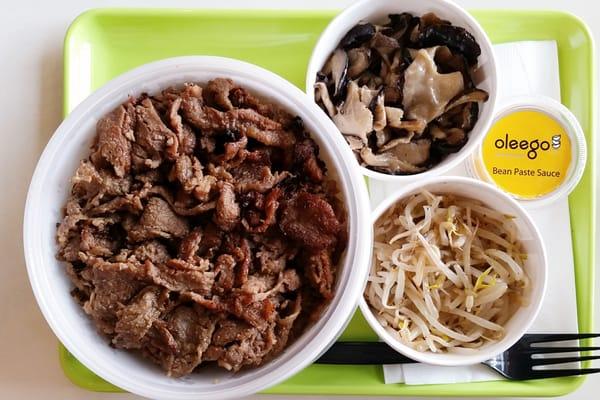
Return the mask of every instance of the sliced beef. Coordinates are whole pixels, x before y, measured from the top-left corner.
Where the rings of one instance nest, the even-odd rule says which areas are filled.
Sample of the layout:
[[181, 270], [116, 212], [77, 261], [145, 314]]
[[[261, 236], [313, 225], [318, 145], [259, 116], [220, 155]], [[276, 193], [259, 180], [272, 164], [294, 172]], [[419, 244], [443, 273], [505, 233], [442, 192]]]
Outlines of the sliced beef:
[[308, 255], [305, 259], [304, 265], [305, 267], [305, 274], [308, 280], [319, 292], [326, 300], [332, 298], [333, 294], [334, 272], [331, 257], [328, 251], [324, 250], [319, 252]]
[[214, 176], [208, 175], [204, 175], [202, 171], [202, 166], [196, 157], [187, 155], [184, 154], [178, 157], [170, 173], [170, 180], [178, 182], [186, 193], [192, 193], [196, 199], [203, 202], [207, 201], [213, 188], [216, 184], [217, 180]]
[[271, 169], [268, 165], [263, 165], [255, 163], [244, 163], [237, 168], [232, 169], [233, 180], [235, 181], [235, 187], [237, 192], [242, 192], [255, 191], [262, 193], [269, 191], [278, 184], [291, 175], [288, 171], [278, 172], [273, 173]]
[[283, 148], [290, 148], [295, 142], [295, 138], [292, 133], [281, 128], [269, 129], [263, 128], [261, 129], [259, 123], [251, 124], [251, 121], [256, 120], [260, 120], [254, 112], [248, 111], [241, 113], [241, 109], [240, 112], [244, 119], [247, 119], [249, 123], [244, 130], [245, 135], [250, 138], [254, 139], [268, 146]]
[[166, 201], [158, 197], [151, 197], [145, 207], [142, 215], [137, 225], [132, 228], [128, 233], [129, 240], [136, 242], [157, 238], [171, 238], [173, 237], [180, 238], [184, 236], [188, 233], [189, 229], [187, 220], [179, 216], [174, 212]]
[[197, 186], [198, 186], [203, 177], [202, 171], [202, 167], [197, 157], [186, 155], [185, 154], [178, 157], [170, 173], [170, 179], [173, 181], [178, 181], [185, 192], [191, 192]]
[[112, 340], [113, 344], [121, 348], [138, 349], [143, 346], [142, 340], [146, 335], [156, 320], [158, 320], [165, 309], [168, 301], [168, 293], [165, 289], [158, 286], [147, 286], [125, 307], [120, 310], [116, 313], [118, 320], [115, 326], [115, 335]]
[[238, 165], [245, 160], [249, 156], [249, 152], [245, 150], [248, 144], [248, 140], [246, 136], [241, 136], [241, 138], [235, 141], [223, 143], [223, 154], [218, 156], [216, 159], [219, 163], [223, 164], [226, 163], [230, 166]]
[[184, 201], [180, 198], [176, 198], [172, 192], [167, 188], [163, 186], [154, 186], [148, 191], [147, 195], [157, 195], [168, 203], [176, 214], [182, 216], [194, 216], [203, 214], [214, 209], [216, 204], [215, 201], [200, 201], [198, 204], [197, 200], [179, 191], [175, 194], [179, 197], [183, 194], [186, 198]]
[[113, 334], [118, 319], [117, 312], [147, 284], [144, 274], [139, 266], [128, 263], [112, 263], [103, 261], [99, 259], [94, 259], [90, 261], [90, 267], [82, 272], [82, 277], [93, 284], [94, 289], [90, 296], [89, 300], [83, 306], [84, 311], [91, 316], [99, 330], [106, 334]]
[[88, 210], [88, 215], [94, 216], [98, 216], [114, 214], [118, 212], [125, 211], [133, 214], [137, 214], [143, 210], [143, 206], [140, 196], [130, 193], [124, 196], [116, 197]]
[[228, 254], [221, 254], [217, 259], [215, 263], [215, 272], [216, 278], [214, 284], [214, 289], [215, 293], [220, 294], [227, 293], [231, 291], [234, 285], [235, 281], [235, 273], [236, 261], [234, 257]]
[[294, 301], [286, 300], [282, 306], [280, 316], [277, 318], [274, 332], [277, 338], [277, 342], [270, 351], [269, 357], [272, 357], [280, 353], [285, 347], [290, 338], [291, 333], [295, 323], [302, 310], [302, 297], [299, 293]]
[[88, 256], [101, 257], [110, 257], [118, 248], [119, 244], [114, 237], [110, 237], [108, 232], [103, 232], [87, 224], [81, 230], [79, 246], [79, 251], [85, 252]]
[[251, 251], [248, 239], [242, 237], [234, 234], [235, 235], [226, 235], [222, 247], [222, 251], [233, 256], [237, 265], [236, 267], [235, 286], [238, 287], [245, 283], [247, 279], [252, 261], [252, 251]]
[[135, 108], [137, 120], [137, 128], [135, 134], [135, 142], [137, 147], [136, 156], [143, 159], [145, 164], [151, 168], [160, 164], [163, 158], [174, 159], [177, 155], [179, 142], [174, 132], [167, 127], [160, 117], [151, 100], [147, 98], [143, 100]]
[[246, 306], [239, 313], [237, 308], [233, 308], [230, 312], [240, 318], [247, 322], [251, 325], [260, 329], [264, 330], [267, 326], [276, 316], [275, 308], [272, 299], [266, 298], [260, 301], [256, 301]]
[[88, 218], [83, 212], [76, 198], [69, 200], [63, 210], [65, 215], [57, 228], [56, 238], [60, 248], [66, 246], [72, 236], [72, 232], [78, 228], [79, 222], [87, 219]]
[[217, 228], [217, 226], [212, 223], [206, 225], [204, 232], [202, 240], [196, 253], [203, 257], [212, 258], [214, 254], [218, 251], [222, 243], [223, 232]]
[[181, 132], [178, 132], [179, 144], [179, 154], [185, 154], [189, 155], [193, 154], [195, 148], [197, 143], [196, 135], [195, 134], [190, 126], [186, 124], [184, 124]]
[[131, 187], [131, 180], [128, 176], [121, 178], [116, 177], [110, 171], [104, 170], [99, 170], [90, 162], [84, 159], [80, 164], [71, 180], [73, 187], [73, 193], [83, 199], [92, 199], [96, 197], [101, 197], [105, 195], [114, 196], [119, 196], [127, 194]]
[[286, 267], [287, 261], [293, 260], [296, 256], [299, 248], [286, 238], [279, 235], [269, 234], [271, 235], [259, 236], [255, 236], [255, 239], [258, 243], [256, 254], [258, 261], [258, 266], [261, 273], [277, 275]]
[[183, 238], [180, 244], [179, 249], [179, 258], [186, 260], [190, 259], [193, 256], [198, 252], [203, 236], [202, 227], [195, 227], [187, 236]]
[[245, 292], [254, 295], [262, 293], [267, 293], [276, 286], [277, 280], [276, 276], [270, 275], [252, 274], [242, 286], [241, 289]]
[[60, 249], [58, 253], [58, 258], [63, 261], [71, 263], [75, 262], [82, 261], [80, 257], [81, 248], [81, 242], [80, 235], [72, 235], [68, 240]]
[[249, 108], [255, 110], [262, 115], [282, 124], [284, 126], [288, 126], [293, 121], [294, 117], [284, 110], [270, 103], [263, 101], [242, 87], [233, 87], [229, 93], [229, 97], [234, 107], [243, 108]]
[[210, 294], [213, 286], [215, 273], [213, 271], [203, 270], [201, 265], [196, 265], [174, 259], [164, 264], [155, 265], [149, 262], [145, 262], [149, 277], [154, 284], [162, 286], [172, 291], [179, 292], [191, 291], [203, 295]]
[[[181, 135], [184, 131], [184, 127], [182, 119], [179, 113], [180, 106], [182, 101], [181, 97], [177, 94], [171, 93], [167, 94], [164, 92], [162, 94], [169, 98], [164, 102], [167, 107], [167, 118], [169, 126], [173, 132], [175, 132], [177, 136], [179, 144], [179, 147], [185, 147], [182, 142], [183, 136]], [[183, 150], [182, 154], [190, 154]]]
[[264, 248], [263, 248], [256, 253], [259, 264], [260, 271], [267, 274], [274, 275], [278, 274], [284, 270], [287, 263], [287, 259], [286, 255], [277, 253]]
[[131, 165], [131, 141], [133, 138], [133, 127], [135, 120], [133, 106], [129, 102], [120, 106], [99, 120], [96, 127], [96, 137], [90, 157], [91, 161], [98, 167], [109, 165], [113, 169], [116, 176], [123, 177], [129, 172]]
[[280, 228], [284, 234], [293, 240], [306, 247], [316, 249], [320, 249], [335, 246], [341, 226], [330, 203], [320, 196], [305, 192], [300, 192], [284, 203], [279, 224]]
[[234, 109], [234, 107], [229, 98], [230, 91], [235, 87], [233, 82], [231, 79], [221, 78], [217, 78], [210, 81], [203, 92], [204, 99], [208, 105], [214, 106], [224, 111], [228, 111]]
[[324, 169], [323, 171], [324, 164], [318, 158], [318, 148], [312, 139], [304, 139], [304, 140], [295, 144], [294, 149], [294, 159], [298, 169], [301, 174], [305, 175], [314, 182], [322, 182], [324, 178]]
[[186, 375], [193, 371], [200, 363], [204, 352], [210, 344], [217, 320], [199, 307], [192, 307], [185, 305], [181, 305], [166, 317], [167, 324], [166, 328], [172, 336], [176, 349], [173, 353], [173, 357], [167, 365], [163, 365], [167, 371], [168, 376], [177, 377]]
[[239, 342], [251, 336], [255, 333], [255, 329], [246, 323], [228, 319], [226, 319], [219, 322], [218, 327], [215, 331], [212, 340], [212, 344], [216, 346], [221, 346], [223, 347], [234, 342]]
[[216, 204], [216, 208], [214, 216], [214, 222], [219, 228], [225, 231], [231, 231], [238, 224], [240, 216], [240, 207], [236, 200], [236, 197], [233, 185], [225, 182], [220, 185], [220, 193]]
[[346, 246], [345, 211], [319, 157], [318, 146], [310, 138], [300, 118], [255, 95], [226, 78], [217, 78], [203, 85], [191, 83], [132, 98], [100, 120], [90, 156], [79, 164], [71, 180], [72, 188], [57, 229], [57, 258], [65, 262], [65, 270], [74, 287], [70, 293], [113, 347], [137, 352], [161, 367], [170, 376], [176, 378], [193, 372], [202, 363], [212, 363], [231, 371], [259, 366], [276, 356], [316, 318], [334, 294], [337, 259]]
[[200, 98], [193, 96], [184, 96], [182, 102], [182, 108], [184, 115], [192, 126], [200, 130], [204, 134], [211, 135], [228, 130], [238, 132], [244, 136], [254, 139], [263, 144], [269, 146], [285, 148], [290, 148], [296, 141], [293, 133], [285, 130], [281, 124], [260, 114], [254, 110], [250, 109], [234, 109], [227, 111], [221, 111], [211, 107], [205, 106]]
[[301, 279], [297, 272], [293, 269], [288, 269], [279, 273], [279, 276], [256, 274], [250, 275], [247, 281], [242, 285], [241, 290], [246, 294], [252, 295], [251, 297], [254, 302], [263, 301], [266, 299], [270, 299], [278, 302], [278, 300], [272, 297], [280, 293], [293, 292], [297, 290], [301, 285]]
[[75, 287], [79, 295], [78, 296], [79, 300], [84, 300], [83, 302], [79, 301], [82, 305], [88, 300], [91, 292], [93, 288], [91, 281], [83, 278], [82, 273], [83, 268], [80, 263], [77, 263], [77, 268], [74, 263], [69, 262], [66, 266], [67, 275]]
[[145, 261], [149, 261], [155, 264], [162, 264], [167, 262], [171, 257], [165, 245], [160, 242], [156, 240], [149, 240], [138, 245], [133, 252], [134, 257], [141, 263], [144, 263]]
[[[277, 339], [274, 334], [273, 329], [269, 329], [263, 332], [251, 327], [248, 327], [242, 330], [238, 329], [234, 332], [226, 332], [231, 335], [226, 339], [234, 338], [225, 346], [220, 348], [223, 350], [219, 352], [217, 360], [218, 365], [228, 370], [238, 371], [245, 366], [257, 366], [261, 364], [264, 358], [271, 350], [277, 341]], [[225, 340], [225, 334], [221, 335]]]
[[269, 194], [264, 198], [264, 202], [256, 207], [259, 210], [265, 215], [258, 218], [255, 222], [251, 218], [247, 218], [251, 221], [244, 219], [242, 222], [246, 230], [253, 233], [265, 233], [276, 221], [276, 213], [279, 207], [279, 199], [283, 193], [280, 189], [276, 188], [269, 192]]

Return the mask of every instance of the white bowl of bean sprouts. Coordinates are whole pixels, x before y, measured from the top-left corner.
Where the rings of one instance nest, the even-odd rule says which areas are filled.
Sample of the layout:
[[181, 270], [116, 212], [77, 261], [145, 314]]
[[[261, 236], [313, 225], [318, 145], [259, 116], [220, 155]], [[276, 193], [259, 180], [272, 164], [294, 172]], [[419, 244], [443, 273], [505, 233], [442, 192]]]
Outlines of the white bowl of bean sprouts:
[[380, 338], [397, 351], [419, 362], [448, 366], [475, 364], [491, 358], [510, 348], [530, 327], [541, 307], [546, 287], [547, 263], [545, 248], [539, 232], [528, 213], [513, 199], [491, 185], [468, 178], [443, 176], [428, 179], [402, 188], [389, 197], [373, 211], [374, 241], [371, 272], [360, 306], [365, 318]]

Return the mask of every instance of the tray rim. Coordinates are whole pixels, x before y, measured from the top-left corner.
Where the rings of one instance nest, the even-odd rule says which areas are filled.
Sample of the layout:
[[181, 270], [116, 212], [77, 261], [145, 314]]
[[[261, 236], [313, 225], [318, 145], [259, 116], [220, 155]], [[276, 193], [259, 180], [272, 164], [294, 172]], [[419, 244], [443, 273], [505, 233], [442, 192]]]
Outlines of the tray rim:
[[[333, 17], [341, 10], [326, 8], [322, 9], [252, 8], [179, 8], [167, 7], [161, 8], [108, 7], [89, 9], [78, 15], [71, 23], [66, 32], [63, 44], [63, 115], [68, 114], [69, 107], [70, 73], [71, 64], [69, 43], [77, 33], [78, 28], [98, 17], [123, 16], [135, 17], [169, 16], [192, 17], [196, 16], [249, 18], [256, 17], [283, 17], [287, 18], [300, 17]], [[590, 74], [589, 122], [588, 152], [591, 181], [589, 185], [592, 203], [589, 212], [591, 220], [595, 222], [596, 208], [596, 171], [597, 161], [595, 155], [597, 128], [597, 62], [595, 40], [588, 25], [580, 18], [572, 13], [558, 10], [520, 9], [477, 9], [468, 9], [477, 18], [482, 15], [492, 13], [500, 13], [506, 16], [534, 14], [538, 16], [566, 18], [576, 25], [584, 34], [588, 49]], [[516, 390], [510, 389], [498, 396], [561, 396], [572, 392], [584, 383], [587, 376], [548, 379], [543, 381], [548, 385], [535, 382]], [[587, 254], [590, 262], [586, 274], [589, 281], [584, 289], [577, 284], [579, 280], [576, 275], [576, 291], [579, 298], [579, 290], [587, 291], [588, 304], [577, 306], [580, 330], [583, 324], [591, 331], [594, 325], [595, 261], [595, 246], [596, 226], [593, 222], [589, 232], [590, 245]], [[69, 365], [71, 354], [59, 343], [59, 358], [61, 367], [70, 381], [76, 385], [88, 390], [103, 392], [111, 392], [121, 390], [97, 377], [99, 382], [89, 382], [84, 379]], [[431, 385], [418, 385], [424, 392], [409, 394], [419, 396], [477, 396], [490, 394], [483, 387], [487, 382], [436, 385], [443, 393], [429, 394], [426, 389]], [[275, 394], [306, 394], [311, 392], [292, 387], [290, 391], [277, 390], [277, 386], [264, 392]], [[394, 395], [386, 391], [377, 391], [371, 396]], [[475, 390], [461, 391], [460, 387], [481, 386]], [[548, 388], [542, 392], [531, 389], [533, 385]], [[322, 390], [317, 394], [324, 395], [337, 393]], [[395, 395], [410, 395], [402, 392]]]

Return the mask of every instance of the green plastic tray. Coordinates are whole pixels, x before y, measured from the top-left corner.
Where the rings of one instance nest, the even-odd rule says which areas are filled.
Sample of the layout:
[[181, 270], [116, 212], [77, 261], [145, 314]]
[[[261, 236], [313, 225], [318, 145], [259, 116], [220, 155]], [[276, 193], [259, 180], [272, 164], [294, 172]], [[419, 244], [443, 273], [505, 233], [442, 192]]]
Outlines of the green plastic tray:
[[[302, 88], [309, 56], [318, 36], [337, 11], [216, 10], [132, 9], [98, 9], [85, 12], [72, 23], [66, 35], [64, 47], [64, 114], [68, 113], [88, 94], [112, 78], [132, 68], [154, 60], [181, 55], [221, 55], [240, 59], [260, 65], [281, 75]], [[523, 40], [555, 40], [558, 45], [562, 100], [577, 116], [586, 134], [589, 149], [588, 162], [583, 179], [569, 198], [575, 267], [579, 325], [580, 331], [593, 331], [595, 184], [594, 135], [596, 122], [595, 63], [593, 40], [586, 25], [574, 16], [560, 12], [536, 11], [481, 10], [472, 12], [495, 43]], [[443, 385], [384, 385], [381, 366], [341, 366], [313, 365], [281, 384], [270, 389], [265, 393], [436, 396], [557, 396], [573, 391], [583, 382], [583, 378], [565, 378], [524, 382], [505, 381]], [[65, 373], [75, 385], [94, 391], [116, 391], [120, 390], [95, 375], [78, 362], [64, 347], [60, 346], [60, 361]], [[375, 336], [358, 312], [340, 340], [375, 340]]]

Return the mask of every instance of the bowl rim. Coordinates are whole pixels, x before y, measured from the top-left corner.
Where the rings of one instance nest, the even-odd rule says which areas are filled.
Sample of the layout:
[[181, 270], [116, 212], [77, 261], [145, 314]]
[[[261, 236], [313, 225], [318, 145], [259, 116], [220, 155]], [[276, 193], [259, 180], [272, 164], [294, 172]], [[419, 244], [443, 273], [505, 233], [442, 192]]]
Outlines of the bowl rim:
[[457, 354], [422, 352], [416, 350], [402, 343], [387, 332], [374, 316], [370, 306], [362, 294], [359, 303], [359, 308], [371, 328], [376, 332], [377, 336], [396, 351], [416, 361], [427, 364], [441, 366], [463, 366], [477, 364], [494, 357], [511, 347], [527, 332], [538, 315], [543, 304], [547, 288], [548, 272], [548, 264], [546, 248], [539, 230], [527, 210], [514, 199], [494, 186], [473, 178], [460, 176], [439, 176], [430, 178], [404, 186], [391, 194], [372, 211], [372, 221], [373, 227], [378, 218], [394, 204], [422, 188], [432, 185], [443, 184], [456, 184], [471, 185], [481, 190], [486, 190], [497, 196], [504, 203], [512, 207], [519, 213], [518, 217], [524, 221], [533, 234], [533, 239], [541, 254], [542, 263], [539, 277], [534, 284], [541, 285], [540, 293], [536, 303], [530, 303], [527, 321], [512, 331], [511, 335], [500, 340], [495, 343], [501, 343], [500, 349], [493, 352], [480, 349], [474, 354]]
[[[469, 133], [469, 138], [466, 144], [457, 152], [451, 155], [429, 169], [419, 173], [407, 175], [398, 175], [388, 174], [367, 168], [359, 164], [360, 171], [368, 177], [382, 181], [402, 183], [409, 183], [419, 179], [442, 175], [456, 167], [466, 160], [476, 149], [491, 126], [497, 101], [497, 93], [498, 89], [497, 80], [497, 63], [490, 38], [479, 22], [466, 10], [451, 0], [418, 0], [419, 2], [443, 5], [445, 9], [450, 9], [462, 18], [477, 31], [478, 43], [488, 58], [490, 87], [488, 99], [485, 103], [486, 116], [483, 120], [481, 111], [477, 123], [481, 124], [477, 128], [477, 134], [473, 136], [473, 129]], [[386, 0], [361, 0], [344, 9], [331, 20], [321, 34], [314, 46], [308, 63], [305, 79], [305, 94], [314, 102], [314, 90], [315, 74], [322, 66], [317, 66], [317, 57], [327, 49], [329, 54], [334, 49], [328, 41], [329, 37], [340, 31], [346, 32], [362, 20], [347, 19], [348, 15], [361, 11], [374, 12], [379, 8], [388, 6], [390, 2]], [[402, 7], [403, 2], [396, 2], [398, 9]], [[338, 130], [339, 135], [344, 135]]]
[[[30, 283], [39, 307], [52, 331], [69, 351], [89, 369], [104, 379], [128, 391], [147, 397], [165, 399], [213, 399], [215, 391], [200, 392], [196, 386], [192, 392], [169, 391], [166, 374], [163, 383], [157, 382], [155, 386], [138, 384], [132, 377], [112, 371], [115, 361], [107, 362], [95, 359], [84, 340], [79, 339], [60, 322], [79, 320], [88, 316], [75, 316], [69, 312], [57, 309], [54, 297], [48, 290], [50, 272], [44, 270], [50, 263], [62, 263], [57, 260], [49, 260], [40, 250], [50, 245], [36, 229], [37, 216], [41, 212], [35, 206], [44, 200], [42, 189], [44, 178], [53, 172], [48, 170], [60, 150], [60, 144], [70, 136], [83, 120], [90, 117], [94, 110], [125, 94], [129, 95], [134, 85], [142, 83], [150, 75], [170, 71], [182, 73], [182, 83], [186, 72], [192, 71], [248, 81], [278, 93], [272, 100], [284, 102], [297, 109], [298, 113], [323, 129], [310, 133], [326, 144], [328, 156], [337, 167], [338, 181], [347, 187], [346, 192], [353, 198], [345, 200], [349, 222], [349, 233], [353, 232], [356, 238], [349, 240], [346, 265], [349, 270], [346, 274], [338, 276], [338, 286], [336, 294], [316, 324], [322, 324], [322, 329], [317, 331], [314, 326], [306, 330], [302, 335], [310, 334], [305, 346], [292, 353], [281, 353], [278, 357], [285, 357], [278, 368], [271, 368], [250, 382], [219, 390], [219, 396], [236, 398], [254, 393], [276, 384], [296, 373], [308, 365], [330, 346], [341, 333], [352, 317], [364, 287], [368, 273], [373, 231], [360, 228], [369, 224], [369, 201], [366, 186], [349, 150], [340, 136], [327, 134], [334, 129], [333, 123], [321, 113], [317, 106], [307, 98], [301, 90], [280, 76], [261, 67], [245, 62], [229, 58], [212, 56], [184, 56], [155, 61], [135, 68], [116, 77], [88, 96], [65, 118], [50, 139], [39, 159], [31, 180], [25, 205], [23, 228], [24, 254]], [[276, 362], [276, 358], [263, 365], [266, 367]], [[329, 319], [325, 319], [326, 314], [331, 314]], [[330, 141], [323, 138], [332, 136]]]

